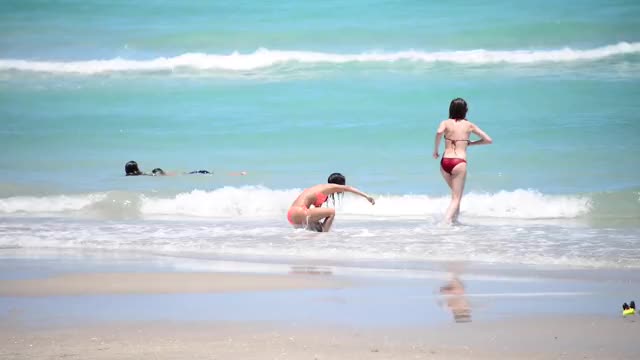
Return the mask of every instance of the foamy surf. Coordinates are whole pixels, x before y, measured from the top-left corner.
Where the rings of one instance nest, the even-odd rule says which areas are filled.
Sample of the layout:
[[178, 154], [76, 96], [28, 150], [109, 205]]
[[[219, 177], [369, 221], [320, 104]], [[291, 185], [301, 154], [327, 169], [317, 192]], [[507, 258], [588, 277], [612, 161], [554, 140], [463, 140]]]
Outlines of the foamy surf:
[[252, 53], [243, 54], [236, 52], [227, 55], [198, 53], [188, 53], [172, 57], [162, 57], [145, 60], [139, 60], [118, 58], [81, 61], [37, 61], [21, 59], [0, 59], [0, 71], [12, 71], [83, 74], [87, 75], [104, 73], [119, 72], [208, 71], [245, 71], [263, 69], [285, 64], [307, 64], [311, 65], [361, 63], [392, 63], [405, 62], [421, 64], [446, 63], [479, 65], [504, 63], [511, 64], [562, 63], [581, 61], [595, 61], [616, 56], [640, 53], [640, 42], [621, 42], [616, 44], [590, 49], [574, 49], [569, 47], [547, 50], [490, 50], [484, 49], [453, 51], [440, 51], [432, 52], [416, 50], [393, 52], [379, 52], [373, 51], [354, 54], [346, 54], [305, 51], [272, 50], [261, 48]]
[[106, 251], [110, 253], [123, 253], [163, 255], [202, 259], [218, 259], [280, 263], [342, 264], [342, 266], [363, 266], [385, 269], [420, 269], [433, 262], [466, 262], [496, 264], [524, 264], [556, 266], [639, 268], [637, 237], [634, 232], [623, 229], [595, 230], [591, 228], [533, 224], [529, 226], [505, 224], [442, 228], [423, 221], [377, 221], [351, 222], [339, 217], [332, 232], [323, 234], [293, 229], [281, 218], [277, 220], [232, 220], [208, 219], [204, 221], [101, 221], [78, 219], [0, 217], [0, 249], [51, 250]]
[[[190, 217], [201, 218], [205, 217], [222, 218], [274, 218], [283, 216], [292, 202], [299, 193], [300, 189], [275, 190], [264, 187], [246, 186], [248, 187], [225, 187], [209, 191], [197, 190], [164, 197], [138, 193], [114, 192], [36, 197], [12, 197], [0, 199], [0, 214], [41, 215], [45, 214], [61, 216], [79, 214], [103, 218], [144, 217]], [[463, 216], [520, 219], [568, 219], [582, 216], [591, 212], [592, 204], [590, 196], [568, 195], [553, 195], [543, 194], [535, 190], [517, 190], [492, 193], [470, 193], [465, 196], [462, 206]], [[397, 218], [416, 218], [440, 216], [449, 204], [449, 196], [405, 195], [376, 195], [376, 205], [372, 206], [358, 198], [347, 195], [335, 204], [341, 214], [354, 218], [382, 217]]]

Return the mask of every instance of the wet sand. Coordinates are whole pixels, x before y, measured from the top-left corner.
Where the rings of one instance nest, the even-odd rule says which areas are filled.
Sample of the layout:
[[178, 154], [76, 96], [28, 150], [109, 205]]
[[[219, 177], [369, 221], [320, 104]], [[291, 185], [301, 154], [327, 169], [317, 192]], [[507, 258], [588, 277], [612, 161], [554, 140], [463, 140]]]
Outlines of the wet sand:
[[114, 294], [156, 294], [201, 293], [256, 291], [313, 288], [320, 288], [341, 287], [340, 282], [327, 277], [293, 276], [266, 274], [251, 274], [174, 272], [166, 273], [152, 272], [148, 273], [78, 273], [55, 275], [46, 278], [19, 280], [0, 280], [0, 296], [60, 296]]
[[56, 257], [48, 259], [4, 259], [0, 279], [0, 359], [395, 359], [634, 359], [640, 357], [637, 335], [640, 329], [640, 315], [622, 318], [620, 305], [640, 292], [639, 280], [633, 272], [600, 270], [538, 271], [523, 268], [518, 272], [495, 268], [480, 273], [468, 268], [463, 272], [425, 272], [417, 277], [407, 277], [401, 274], [364, 276], [337, 267], [308, 265], [274, 266], [274, 273], [177, 271], [166, 264], [151, 267], [148, 259], [135, 259], [136, 266], [118, 261], [86, 259], [79, 261]]

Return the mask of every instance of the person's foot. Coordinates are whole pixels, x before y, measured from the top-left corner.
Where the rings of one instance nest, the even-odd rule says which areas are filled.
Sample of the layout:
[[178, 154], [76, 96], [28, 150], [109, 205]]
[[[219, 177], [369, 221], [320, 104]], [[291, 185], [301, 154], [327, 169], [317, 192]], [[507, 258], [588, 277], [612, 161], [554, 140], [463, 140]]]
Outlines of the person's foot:
[[635, 302], [634, 301], [630, 301], [629, 308], [630, 306], [630, 308], [635, 310], [636, 309], [635, 304]]

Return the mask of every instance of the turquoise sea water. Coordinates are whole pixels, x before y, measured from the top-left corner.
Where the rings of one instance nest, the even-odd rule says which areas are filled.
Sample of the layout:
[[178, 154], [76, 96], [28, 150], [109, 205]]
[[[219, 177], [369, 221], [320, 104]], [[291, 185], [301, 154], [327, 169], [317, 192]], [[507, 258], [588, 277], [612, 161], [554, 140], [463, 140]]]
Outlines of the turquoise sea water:
[[[7, 1], [0, 5], [0, 247], [96, 248], [226, 257], [391, 262], [397, 266], [435, 260], [466, 260], [544, 264], [640, 267], [640, 126], [638, 117], [640, 88], [640, 4], [632, 1], [526, 2], [484, 1], [471, 6], [462, 2], [433, 3], [420, 1], [327, 1], [320, 3], [239, 1], [197, 2]], [[446, 117], [450, 100], [460, 95], [470, 104], [468, 117], [494, 138], [494, 145], [471, 149], [466, 193], [461, 216], [464, 227], [450, 228], [439, 226], [449, 193], [431, 156], [435, 127]], [[379, 197], [375, 207], [348, 196], [340, 205], [334, 234], [308, 234], [290, 230], [283, 214], [300, 189], [323, 181], [334, 170], [346, 174], [348, 182]], [[214, 176], [124, 177], [124, 163], [135, 159], [145, 172], [157, 167], [170, 171], [212, 170]], [[245, 169], [248, 176], [227, 175]]]

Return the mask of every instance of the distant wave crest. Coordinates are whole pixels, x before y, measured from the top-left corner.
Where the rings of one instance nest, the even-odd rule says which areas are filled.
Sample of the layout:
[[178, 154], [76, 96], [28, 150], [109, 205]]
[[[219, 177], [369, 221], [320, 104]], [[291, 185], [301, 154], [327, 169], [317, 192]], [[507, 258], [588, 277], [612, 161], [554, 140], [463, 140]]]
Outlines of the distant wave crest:
[[614, 56], [640, 53], [640, 42], [621, 42], [617, 44], [590, 49], [573, 49], [568, 47], [552, 50], [489, 50], [481, 49], [473, 50], [429, 52], [416, 50], [393, 52], [366, 52], [355, 54], [346, 54], [304, 51], [272, 50], [261, 48], [252, 53], [243, 54], [236, 52], [226, 55], [198, 53], [188, 53], [173, 57], [163, 57], [146, 60], [137, 60], [118, 58], [102, 60], [72, 61], [35, 61], [20, 59], [0, 59], [0, 71], [13, 71], [80, 74], [95, 74], [117, 72], [152, 72], [175, 71], [246, 71], [269, 68], [274, 66], [286, 64], [307, 64], [312, 65], [358, 63], [388, 63], [405, 62], [426, 64], [439, 63], [470, 64], [475, 65], [504, 63], [509, 64], [530, 64], [551, 62], [595, 61]]

